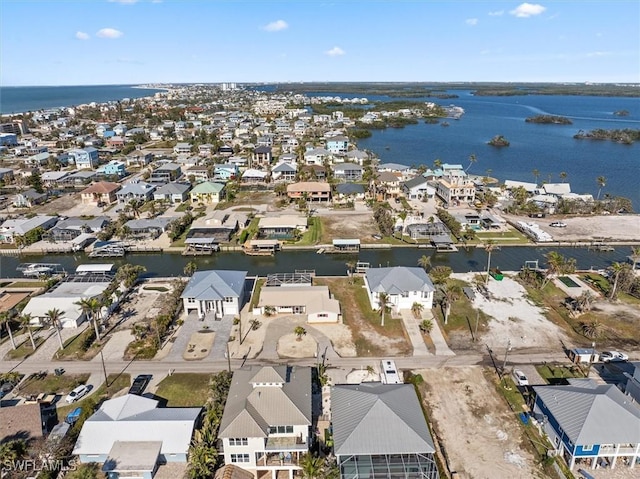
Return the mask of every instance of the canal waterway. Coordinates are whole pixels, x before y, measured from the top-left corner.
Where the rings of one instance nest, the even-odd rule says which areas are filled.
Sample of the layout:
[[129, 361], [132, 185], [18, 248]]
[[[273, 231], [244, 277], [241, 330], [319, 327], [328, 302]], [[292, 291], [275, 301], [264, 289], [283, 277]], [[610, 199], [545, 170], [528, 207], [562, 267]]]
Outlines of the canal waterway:
[[[72, 272], [79, 264], [94, 263], [114, 263], [118, 266], [128, 263], [145, 266], [148, 277], [162, 277], [181, 276], [187, 263], [194, 260], [200, 270], [219, 269], [246, 270], [251, 275], [265, 276], [270, 273], [283, 272], [292, 272], [296, 270], [314, 270], [318, 276], [331, 276], [346, 275], [347, 261], [361, 261], [370, 263], [371, 267], [400, 266], [417, 266], [418, 259], [423, 255], [431, 256], [432, 266], [443, 265], [451, 267], [454, 272], [480, 272], [485, 270], [488, 258], [484, 249], [475, 247], [453, 253], [436, 253], [433, 249], [395, 248], [362, 251], [357, 255], [331, 254], [318, 254], [313, 250], [282, 251], [273, 256], [248, 256], [240, 252], [222, 252], [210, 256], [188, 257], [172, 253], [130, 254], [123, 258], [88, 258], [85, 254], [63, 255], [46, 255], [0, 256], [0, 278], [20, 277], [15, 268], [21, 263], [60, 263], [67, 272]], [[504, 247], [492, 253], [491, 265], [505, 271], [515, 271], [521, 269], [526, 261], [538, 260], [541, 267], [545, 264], [545, 254], [551, 251], [557, 251], [566, 257], [575, 258], [578, 269], [603, 269], [615, 262], [624, 262], [631, 253], [631, 247], [619, 246], [612, 252], [601, 252], [591, 251], [587, 248], [557, 247], [538, 247], [514, 246]]]

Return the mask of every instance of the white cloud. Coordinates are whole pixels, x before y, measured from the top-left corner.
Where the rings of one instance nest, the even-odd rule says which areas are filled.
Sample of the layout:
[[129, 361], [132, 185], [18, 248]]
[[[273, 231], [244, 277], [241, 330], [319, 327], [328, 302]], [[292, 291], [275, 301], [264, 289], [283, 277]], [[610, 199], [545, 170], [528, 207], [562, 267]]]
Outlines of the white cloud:
[[77, 31], [75, 34], [75, 37], [80, 40], [88, 40], [90, 37], [90, 35], [86, 33], [81, 31]]
[[498, 10], [500, 11], [495, 11], [489, 12], [488, 16], [502, 16], [504, 14], [504, 10]]
[[111, 3], [130, 4], [134, 4], [138, 2], [138, 0], [109, 0], [107, 1]]
[[535, 4], [523, 3], [513, 10], [509, 12], [510, 14], [520, 18], [526, 18], [532, 16], [538, 15], [543, 13], [547, 8], [539, 4]]
[[325, 51], [325, 54], [332, 57], [345, 55], [346, 52], [344, 50], [337, 46], [336, 46], [331, 49], [327, 51]]
[[615, 55], [611, 52], [605, 51], [596, 51], [594, 52], [590, 52], [586, 54], [586, 56], [591, 58], [594, 57], [602, 57]]
[[121, 37], [124, 35], [123, 32], [113, 28], [104, 28], [100, 30], [96, 33], [96, 37], [111, 39], [116, 39]]
[[470, 18], [466, 20], [465, 21], [465, 22], [467, 25], [474, 26], [478, 24], [478, 19], [476, 18]]
[[289, 25], [286, 21], [282, 20], [277, 20], [270, 23], [269, 23], [263, 27], [263, 30], [270, 32], [274, 32], [281, 31], [287, 29]]

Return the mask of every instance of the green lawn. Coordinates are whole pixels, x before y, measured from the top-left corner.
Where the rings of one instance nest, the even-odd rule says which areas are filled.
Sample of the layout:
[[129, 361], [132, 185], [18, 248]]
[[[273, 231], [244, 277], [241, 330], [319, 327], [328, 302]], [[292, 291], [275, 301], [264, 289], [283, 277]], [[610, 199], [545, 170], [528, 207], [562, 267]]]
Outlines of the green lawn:
[[77, 386], [81, 384], [85, 384], [89, 377], [89, 374], [64, 374], [60, 376], [56, 376], [52, 373], [48, 373], [43, 379], [26, 379], [20, 386], [20, 395], [24, 396], [35, 395], [42, 393], [66, 395]]
[[[479, 335], [486, 331], [490, 320], [490, 317], [481, 311], [474, 309], [470, 300], [462, 292], [458, 298], [452, 305], [447, 324], [444, 324], [444, 317], [442, 309], [440, 305], [434, 302], [434, 314], [445, 334], [454, 331], [463, 331], [468, 333], [471, 339], [471, 329], [475, 332], [476, 326], [476, 320], [478, 320], [477, 330]], [[456, 286], [461, 288], [470, 286], [469, 283], [460, 280], [452, 279], [448, 279], [448, 286]]]
[[6, 287], [13, 288], [38, 288], [45, 287], [47, 283], [45, 282], [47, 281], [15, 281], [17, 282], [13, 282], [8, 286]]
[[90, 324], [84, 331], [77, 335], [70, 338], [65, 341], [63, 350], [56, 353], [56, 358], [60, 360], [87, 360], [93, 358], [100, 350], [100, 345], [96, 344], [94, 327]]
[[89, 407], [93, 409], [99, 405], [103, 399], [111, 398], [115, 394], [124, 389], [128, 389], [131, 385], [131, 378], [129, 374], [110, 374], [107, 376], [109, 385], [103, 384], [96, 389], [91, 395], [74, 403], [67, 405], [63, 398], [58, 404], [65, 404], [57, 408], [58, 417], [59, 421], [63, 421], [67, 414], [76, 408], [81, 407], [85, 408]]
[[266, 280], [265, 278], [261, 278], [257, 280], [253, 295], [251, 299], [250, 306], [250, 311], [257, 307], [259, 300], [261, 290]]
[[308, 219], [308, 228], [299, 241], [294, 244], [299, 245], [313, 245], [318, 244], [322, 235], [322, 222], [320, 218], [316, 217], [313, 217]]
[[[14, 349], [9, 350], [5, 357], [6, 360], [19, 360], [24, 359], [28, 357], [36, 351], [32, 348], [32, 344], [28, 336], [25, 341], [21, 344], [14, 350]], [[34, 341], [37, 348], [45, 342], [45, 338], [41, 337], [34, 337]]]
[[542, 378], [549, 384], [568, 384], [566, 380], [568, 378], [583, 378], [585, 377], [581, 369], [578, 365], [572, 364], [568, 365], [555, 363], [547, 363], [549, 364], [537, 365], [536, 369]]
[[167, 377], [161, 381], [155, 394], [157, 396], [166, 399], [168, 407], [196, 407], [203, 406], [208, 399], [209, 391], [209, 381], [212, 374], [200, 373], [177, 373]]

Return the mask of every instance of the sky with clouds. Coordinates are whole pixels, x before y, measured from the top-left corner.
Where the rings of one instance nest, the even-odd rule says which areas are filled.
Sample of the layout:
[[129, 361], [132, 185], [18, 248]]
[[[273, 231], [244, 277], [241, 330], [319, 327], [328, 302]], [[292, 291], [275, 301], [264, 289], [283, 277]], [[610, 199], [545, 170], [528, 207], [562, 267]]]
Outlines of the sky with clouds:
[[384, 81], [640, 82], [640, 3], [636, 0], [543, 0], [536, 2], [465, 0], [279, 0], [0, 0], [0, 85], [60, 85], [189, 82]]

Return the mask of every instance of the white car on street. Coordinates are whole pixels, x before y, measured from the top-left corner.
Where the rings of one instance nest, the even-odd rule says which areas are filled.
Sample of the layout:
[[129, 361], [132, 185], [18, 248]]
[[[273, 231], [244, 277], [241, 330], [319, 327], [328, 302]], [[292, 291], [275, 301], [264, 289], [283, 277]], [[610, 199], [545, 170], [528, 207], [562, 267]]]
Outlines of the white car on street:
[[624, 353], [617, 351], [604, 351], [600, 353], [600, 360], [605, 363], [612, 362], [623, 362], [628, 360], [628, 355]]
[[78, 400], [84, 396], [89, 392], [89, 388], [85, 385], [80, 385], [71, 391], [66, 397], [66, 402], [70, 404]]
[[528, 386], [529, 384], [528, 378], [526, 376], [521, 370], [514, 370], [512, 375], [517, 386]]

